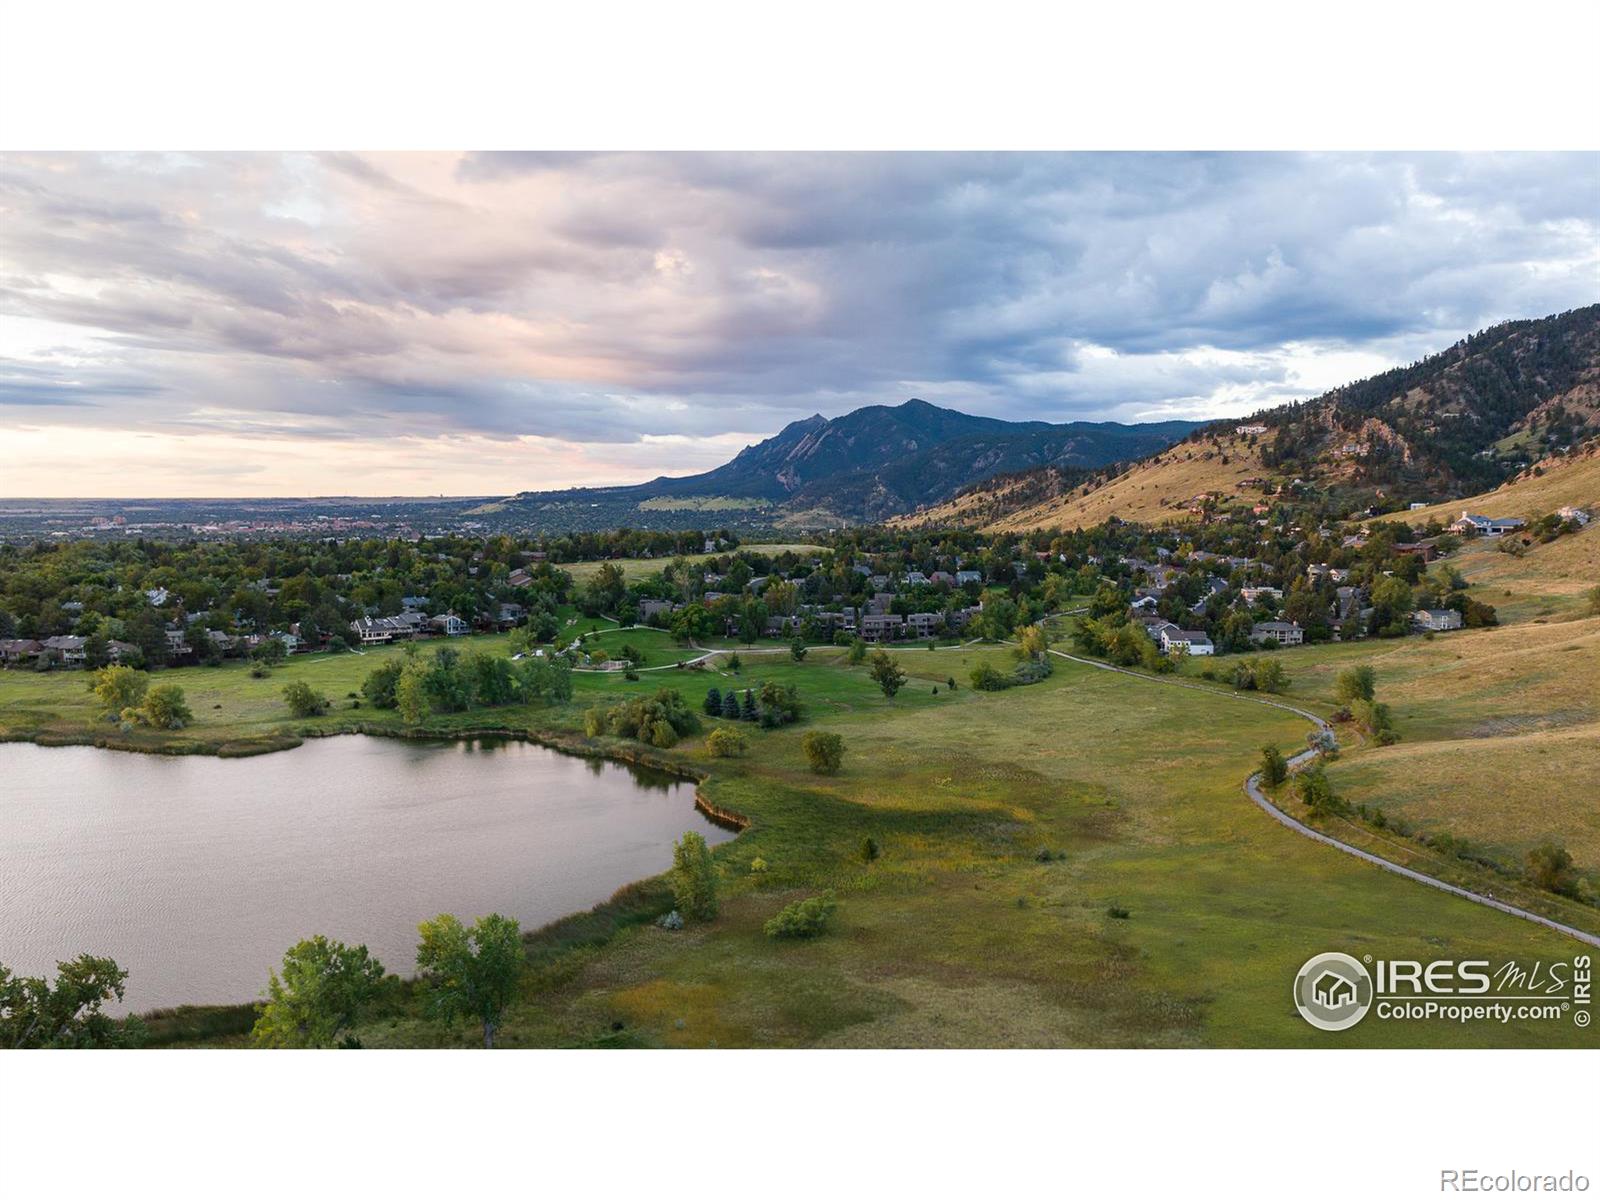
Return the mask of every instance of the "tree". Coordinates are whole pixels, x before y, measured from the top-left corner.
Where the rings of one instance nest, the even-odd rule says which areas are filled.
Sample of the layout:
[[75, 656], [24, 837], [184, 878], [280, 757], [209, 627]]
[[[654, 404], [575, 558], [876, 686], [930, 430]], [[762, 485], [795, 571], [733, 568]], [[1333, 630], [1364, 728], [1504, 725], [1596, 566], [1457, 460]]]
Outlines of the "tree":
[[373, 707], [383, 709], [394, 709], [397, 705], [397, 687], [405, 664], [401, 659], [393, 658], [368, 673], [361, 686], [362, 694]]
[[1335, 697], [1341, 704], [1348, 705], [1357, 700], [1372, 701], [1375, 693], [1375, 671], [1370, 665], [1362, 664], [1342, 670], [1335, 679]]
[[112, 959], [84, 954], [69, 962], [58, 962], [54, 986], [47, 978], [19, 976], [0, 963], [0, 1048], [113, 1048], [135, 1046], [143, 1040], [145, 1029], [137, 1017], [114, 1018], [103, 1012], [104, 1003], [123, 1000], [127, 974]]
[[1262, 784], [1269, 787], [1276, 786], [1284, 782], [1288, 775], [1288, 766], [1284, 757], [1275, 745], [1267, 745], [1262, 748], [1262, 764], [1260, 772]]
[[819, 774], [834, 774], [840, 770], [845, 747], [842, 736], [836, 733], [813, 730], [806, 733], [802, 741], [802, 748], [812, 771]]
[[741, 720], [753, 722], [759, 720], [759, 712], [752, 690], [748, 688], [744, 690], [740, 713]]
[[804, 660], [808, 651], [803, 639], [795, 638], [790, 646], [790, 652], [792, 660], [798, 663]]
[[706, 744], [708, 751], [713, 757], [726, 758], [742, 757], [747, 751], [748, 742], [744, 734], [736, 729], [725, 727], [717, 727], [706, 737]]
[[1336, 796], [1322, 768], [1319, 764], [1302, 771], [1297, 777], [1296, 784], [1300, 799], [1315, 816], [1341, 813], [1348, 807]]
[[861, 664], [867, 658], [867, 643], [862, 639], [858, 637], [850, 642], [846, 657], [847, 663], [852, 666]]
[[719, 687], [713, 686], [708, 689], [703, 705], [703, 709], [708, 716], [717, 717], [721, 716], [723, 704], [721, 693]]
[[889, 653], [880, 649], [873, 654], [869, 671], [870, 676], [879, 686], [886, 698], [892, 699], [906, 681], [906, 673]]
[[297, 680], [285, 686], [282, 693], [294, 717], [305, 718], [323, 715], [330, 707], [329, 697], [313, 689], [310, 684], [302, 680]]
[[1036, 624], [1021, 627], [1017, 630], [1018, 644], [1015, 651], [1019, 658], [1041, 659], [1046, 655], [1048, 647], [1048, 638], [1043, 626]]
[[416, 725], [426, 718], [430, 710], [429, 696], [427, 684], [427, 668], [416, 658], [405, 663], [395, 688], [395, 706], [406, 725]]
[[724, 719], [733, 720], [738, 720], [741, 714], [737, 690], [730, 688], [723, 698], [721, 715]]
[[1536, 887], [1558, 893], [1570, 894], [1576, 889], [1572, 871], [1573, 860], [1569, 852], [1562, 846], [1547, 840], [1529, 851], [1525, 859], [1528, 878]]
[[148, 690], [143, 703], [136, 711], [135, 716], [141, 722], [153, 728], [165, 730], [180, 730], [193, 719], [193, 714], [187, 705], [182, 688], [175, 684], [160, 684]]
[[149, 685], [149, 675], [125, 666], [111, 666], [102, 668], [96, 672], [92, 690], [104, 714], [115, 720], [126, 710], [137, 709], [144, 698]]
[[252, 661], [268, 666], [280, 665], [287, 658], [287, 648], [279, 638], [269, 636], [256, 645], [250, 655]]
[[480, 1022], [485, 1049], [491, 1048], [504, 1013], [515, 995], [525, 960], [518, 921], [495, 914], [479, 918], [469, 930], [452, 914], [442, 914], [419, 925], [418, 971], [426, 986], [425, 1009], [431, 1017], [450, 1023], [462, 1018]]
[[364, 945], [352, 947], [319, 935], [296, 943], [284, 954], [282, 976], [275, 971], [270, 974], [267, 1000], [252, 1030], [253, 1040], [260, 1046], [287, 1048], [318, 1048], [336, 1045], [342, 1032], [356, 1025], [362, 1011], [377, 995], [385, 970]]
[[675, 843], [673, 861], [669, 876], [676, 908], [680, 915], [693, 919], [709, 921], [716, 916], [719, 908], [717, 876], [709, 847], [700, 834], [691, 831], [686, 833]]

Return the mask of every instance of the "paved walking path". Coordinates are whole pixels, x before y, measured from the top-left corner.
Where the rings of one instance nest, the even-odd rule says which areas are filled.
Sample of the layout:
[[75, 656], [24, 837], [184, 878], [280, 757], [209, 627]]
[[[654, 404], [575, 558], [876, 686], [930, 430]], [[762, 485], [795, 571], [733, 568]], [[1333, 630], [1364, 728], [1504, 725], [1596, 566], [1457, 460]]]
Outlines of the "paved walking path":
[[[1351, 855], [1382, 869], [1467, 900], [1535, 923], [1600, 948], [1599, 936], [1501, 901], [1443, 881], [1421, 872], [1395, 863], [1310, 827], [1276, 806], [1263, 794], [1259, 786], [1259, 771], [1245, 779], [1244, 791], [1253, 802], [1276, 821], [1302, 835]], [[1051, 654], [1085, 665], [1130, 676], [1153, 683], [1192, 689], [1237, 700], [1253, 702], [1284, 710], [1305, 718], [1320, 730], [1332, 733], [1328, 722], [1315, 714], [1287, 703], [1262, 697], [1223, 692], [1201, 685], [1142, 673], [1051, 649]], [[1291, 767], [1303, 764], [1319, 752], [1308, 748], [1288, 760]]]

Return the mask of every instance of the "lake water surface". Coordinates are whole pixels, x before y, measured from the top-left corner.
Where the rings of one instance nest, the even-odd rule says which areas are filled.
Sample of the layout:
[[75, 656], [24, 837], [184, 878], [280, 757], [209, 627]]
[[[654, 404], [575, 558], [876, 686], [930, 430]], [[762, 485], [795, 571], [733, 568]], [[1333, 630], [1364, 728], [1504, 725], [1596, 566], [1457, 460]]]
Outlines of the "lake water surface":
[[0, 744], [0, 961], [21, 974], [53, 973], [54, 962], [86, 952], [109, 956], [130, 972], [125, 1007], [137, 1011], [185, 1002], [235, 1002], [256, 999], [289, 945], [315, 933], [366, 946], [394, 973], [413, 975], [417, 923], [445, 911], [469, 921], [491, 911], [518, 918], [526, 930], [602, 901], [620, 886], [670, 867], [672, 841], [691, 828], [715, 845], [732, 837], [693, 808], [693, 785], [659, 773], [569, 756], [519, 741], [424, 742], [345, 736], [310, 741], [297, 749], [253, 758], [167, 757], [94, 749]]

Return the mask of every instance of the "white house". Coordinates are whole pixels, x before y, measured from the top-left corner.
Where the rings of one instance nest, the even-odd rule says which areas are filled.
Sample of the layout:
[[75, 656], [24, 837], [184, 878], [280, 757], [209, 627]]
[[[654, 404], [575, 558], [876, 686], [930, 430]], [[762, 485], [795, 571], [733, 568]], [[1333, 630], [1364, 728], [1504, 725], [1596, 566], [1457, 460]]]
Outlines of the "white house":
[[1453, 609], [1418, 609], [1413, 615], [1413, 622], [1418, 628], [1429, 631], [1443, 631], [1462, 628], [1462, 615]]
[[1590, 519], [1590, 514], [1585, 510], [1570, 505], [1559, 508], [1557, 515], [1564, 521], [1574, 522], [1581, 527], [1586, 526]]
[[453, 613], [433, 617], [429, 623], [434, 630], [449, 636], [463, 636], [469, 633], [470, 628], [467, 622]]
[[1160, 640], [1163, 650], [1169, 653], [1175, 653], [1202, 656], [1214, 654], [1214, 645], [1203, 631], [1182, 630], [1171, 627], [1161, 629]]
[[1255, 622], [1251, 628], [1251, 640], [1258, 642], [1272, 641], [1282, 645], [1301, 645], [1304, 641], [1304, 629], [1295, 622], [1277, 621]]
[[1474, 534], [1482, 536], [1499, 536], [1522, 528], [1525, 523], [1524, 519], [1512, 517], [1492, 517], [1476, 514], [1463, 510], [1461, 516], [1449, 526], [1451, 532]]

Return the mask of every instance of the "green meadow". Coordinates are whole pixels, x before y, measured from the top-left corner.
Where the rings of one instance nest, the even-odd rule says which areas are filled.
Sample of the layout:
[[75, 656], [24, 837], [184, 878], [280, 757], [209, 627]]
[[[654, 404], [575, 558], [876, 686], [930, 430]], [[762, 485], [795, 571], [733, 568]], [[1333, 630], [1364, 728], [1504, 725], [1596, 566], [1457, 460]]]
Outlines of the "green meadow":
[[[1289, 986], [1303, 960], [1324, 950], [1426, 959], [1570, 957], [1579, 948], [1571, 939], [1399, 878], [1284, 830], [1246, 800], [1240, 786], [1262, 747], [1302, 745], [1307, 726], [1301, 717], [1212, 692], [1163, 685], [1058, 660], [1047, 681], [996, 693], [974, 692], [967, 674], [982, 661], [1009, 666], [1009, 651], [999, 646], [898, 650], [909, 680], [887, 700], [861, 668], [831, 646], [814, 648], [801, 664], [769, 643], [770, 654], [739, 649], [742, 668], [731, 673], [726, 654], [705, 668], [644, 672], [636, 683], [617, 674], [578, 674], [573, 703], [558, 708], [496, 708], [428, 720], [429, 732], [515, 729], [588, 753], [645, 756], [701, 776], [704, 799], [748, 822], [745, 832], [716, 852], [724, 903], [715, 921], [667, 932], [651, 922], [671, 904], [661, 881], [642, 881], [595, 910], [528, 934], [530, 970], [499, 1041], [506, 1046], [1543, 1046], [1594, 1043], [1569, 1023], [1449, 1024], [1368, 1020], [1340, 1035], [1308, 1026], [1293, 1009]], [[293, 744], [295, 737], [350, 729], [403, 733], [395, 713], [348, 707], [365, 673], [396, 650], [295, 658], [264, 681], [241, 666], [184, 668], [162, 674], [184, 687], [197, 721], [178, 735], [130, 735], [125, 741], [144, 749], [241, 752]], [[800, 725], [765, 732], [746, 724], [751, 753], [743, 759], [712, 759], [694, 736], [667, 752], [582, 736], [582, 712], [592, 704], [676, 686], [697, 706], [707, 687], [758, 686], [765, 679], [795, 685], [806, 715]], [[0, 672], [0, 733], [43, 740], [113, 739], [96, 721], [82, 673]], [[419, 1017], [407, 986], [357, 1031], [366, 1046], [469, 1044]], [[813, 941], [774, 941], [761, 930], [784, 903], [831, 888], [840, 901], [833, 928]], [[157, 1035], [234, 1045], [248, 1018], [224, 1009], [165, 1018]], [[814, 728], [839, 732], [846, 746], [843, 770], [819, 777], [806, 769], [801, 737]], [[281, 689], [303, 678], [336, 699], [334, 712], [311, 720], [290, 719]], [[652, 666], [687, 653], [634, 630], [599, 633], [590, 645], [634, 640]], [[1326, 708], [1312, 654], [1327, 655], [1329, 670], [1347, 648], [1307, 652], [1305, 670], [1291, 665], [1297, 696]], [[473, 638], [455, 644], [503, 649], [503, 638]], [[869, 836], [881, 849], [872, 861], [861, 850]]]

